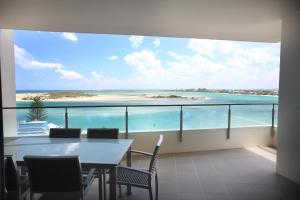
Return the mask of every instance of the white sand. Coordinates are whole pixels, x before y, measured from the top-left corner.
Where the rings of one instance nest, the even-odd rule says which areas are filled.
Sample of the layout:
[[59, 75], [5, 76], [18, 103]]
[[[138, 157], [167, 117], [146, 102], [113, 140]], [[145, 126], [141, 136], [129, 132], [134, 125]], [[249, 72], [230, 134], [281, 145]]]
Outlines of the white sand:
[[88, 102], [107, 101], [117, 101], [136, 100], [149, 100], [149, 97], [143, 96], [137, 96], [139, 95], [134, 96], [114, 95], [101, 94], [93, 96], [85, 96], [73, 98], [74, 97], [69, 97], [54, 99], [47, 99], [48, 94], [46, 93], [23, 93], [21, 94], [16, 94], [16, 101], [32, 101], [30, 100], [23, 100], [23, 98], [33, 97], [38, 96], [42, 96], [40, 97], [45, 98], [45, 101], [62, 102], [62, 101], [75, 102]]

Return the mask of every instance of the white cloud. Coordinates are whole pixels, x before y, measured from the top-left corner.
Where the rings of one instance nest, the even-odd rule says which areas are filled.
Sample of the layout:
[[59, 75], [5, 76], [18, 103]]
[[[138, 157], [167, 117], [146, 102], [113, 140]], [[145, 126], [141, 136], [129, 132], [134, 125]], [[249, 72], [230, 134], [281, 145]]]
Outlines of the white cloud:
[[57, 69], [61, 69], [65, 67], [62, 64], [58, 63], [49, 63], [41, 62], [34, 60], [33, 60], [31, 61], [29, 66], [34, 67], [32, 68], [36, 68], [39, 69], [37, 68], [44, 69], [42, 68]]
[[108, 57], [108, 59], [113, 61], [118, 59], [118, 56], [117, 55], [113, 55], [113, 56]]
[[132, 35], [129, 37], [129, 41], [131, 42], [131, 46], [134, 48], [138, 48], [142, 43], [144, 38], [144, 36], [140, 36]]
[[98, 80], [102, 80], [104, 76], [101, 74], [93, 71], [92, 73], [91, 71], [91, 75], [93, 79]]
[[72, 42], [77, 42], [78, 40], [78, 36], [74, 33], [67, 32], [63, 32], [61, 35], [62, 37]]
[[16, 45], [14, 45], [15, 59], [16, 64], [21, 67], [27, 69], [37, 70], [48, 69], [53, 69], [56, 73], [60, 74], [60, 78], [71, 80], [80, 79], [84, 78], [82, 77], [84, 76], [75, 71], [71, 70], [67, 70], [65, 66], [60, 63], [54, 63], [42, 62], [34, 59], [34, 57], [28, 52], [24, 49]]
[[160, 40], [157, 38], [156, 38], [153, 43], [155, 47], [159, 47], [160, 45]]
[[192, 88], [196, 87], [219, 88], [278, 88], [279, 78], [279, 44], [249, 43], [244, 42], [222, 41], [208, 41], [191, 39], [187, 46], [192, 50], [193, 54], [181, 54], [174, 51], [168, 51], [169, 58], [162, 60], [158, 59], [153, 51], [147, 50], [143, 50], [129, 54], [124, 57], [125, 63], [133, 67], [136, 76], [134, 77], [135, 81], [139, 83], [139, 88]]
[[222, 40], [218, 40], [198, 39], [190, 39], [189, 43], [188, 44], [188, 48], [192, 49], [195, 53], [200, 54], [206, 56], [215, 56], [218, 54], [229, 54], [241, 47], [240, 46], [238, 42], [228, 41]]
[[157, 59], [155, 55], [152, 51], [147, 50], [143, 50], [139, 52], [134, 52], [131, 54], [125, 56], [124, 59], [126, 63], [134, 67], [137, 73], [142, 77], [146, 77], [148, 78], [162, 75], [164, 72], [164, 71], [161, 66], [161, 61]]
[[183, 56], [173, 51], [168, 51], [168, 55], [178, 60], [184, 59], [183, 58]]
[[56, 68], [56, 72], [57, 72], [61, 75], [60, 78], [62, 78], [70, 80], [82, 79], [83, 77], [84, 76], [75, 71], [71, 70], [67, 70], [62, 68], [58, 68], [57, 70]]

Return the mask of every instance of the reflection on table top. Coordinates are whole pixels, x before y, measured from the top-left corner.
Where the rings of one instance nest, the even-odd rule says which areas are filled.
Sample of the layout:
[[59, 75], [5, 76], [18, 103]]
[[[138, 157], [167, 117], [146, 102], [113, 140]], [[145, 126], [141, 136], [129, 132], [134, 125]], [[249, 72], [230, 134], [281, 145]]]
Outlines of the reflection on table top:
[[6, 155], [14, 155], [16, 159], [19, 164], [23, 162], [24, 155], [38, 155], [42, 156], [59, 155], [79, 155], [81, 163], [84, 165], [92, 166], [107, 165], [117, 165], [130, 147], [133, 141], [134, 140], [128, 139], [92, 139], [82, 138], [78, 139], [68, 138], [49, 138], [30, 137], [26, 138], [20, 138], [5, 144], [4, 149]]

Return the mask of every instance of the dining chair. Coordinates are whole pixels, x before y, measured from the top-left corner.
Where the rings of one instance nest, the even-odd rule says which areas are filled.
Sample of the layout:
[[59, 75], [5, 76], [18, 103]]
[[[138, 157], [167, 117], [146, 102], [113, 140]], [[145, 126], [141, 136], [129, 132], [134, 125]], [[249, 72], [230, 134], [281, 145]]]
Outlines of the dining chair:
[[[87, 138], [90, 139], [118, 139], [119, 137], [119, 129], [117, 128], [88, 128], [87, 131]], [[101, 171], [95, 170], [95, 175], [98, 179], [99, 177], [99, 184], [101, 189], [103, 190], [99, 191], [99, 196], [104, 196], [104, 200], [106, 197], [106, 175], [108, 172], [108, 170], [99, 170]], [[83, 174], [85, 174], [91, 169], [87, 168], [84, 168], [83, 170]]]
[[50, 128], [49, 137], [52, 138], [80, 138], [81, 133], [81, 129], [79, 128]]
[[155, 199], [158, 200], [158, 180], [156, 164], [157, 160], [157, 154], [161, 145], [163, 141], [163, 135], [160, 135], [160, 136], [153, 153], [149, 153], [141, 151], [131, 150], [132, 153], [135, 153], [150, 157], [151, 158], [150, 162], [149, 167], [148, 169], [138, 169], [131, 167], [118, 166], [117, 171], [117, 183], [119, 186], [119, 195], [121, 198], [121, 189], [120, 185], [124, 185], [137, 187], [147, 189], [149, 190], [149, 194], [150, 200], [153, 200], [152, 187], [152, 179], [154, 176], [155, 180]]
[[94, 179], [94, 171], [90, 169], [90, 173], [86, 176], [83, 177], [81, 171], [81, 165], [78, 156], [24, 156], [25, 164], [27, 168], [29, 177], [30, 193], [30, 199], [33, 200], [36, 193], [37, 194], [41, 194], [44, 196], [51, 196], [53, 200], [63, 196], [63, 199], [72, 197], [72, 199], [79, 199], [83, 200], [87, 193]]
[[5, 155], [4, 160], [5, 181], [6, 199], [9, 200], [9, 199], [20, 200], [26, 199], [29, 193], [29, 185], [28, 176], [20, 176], [17, 165], [12, 155]]
[[88, 129], [87, 130], [87, 138], [91, 138], [106, 139], [118, 139], [119, 135], [119, 129], [117, 128], [90, 128]]

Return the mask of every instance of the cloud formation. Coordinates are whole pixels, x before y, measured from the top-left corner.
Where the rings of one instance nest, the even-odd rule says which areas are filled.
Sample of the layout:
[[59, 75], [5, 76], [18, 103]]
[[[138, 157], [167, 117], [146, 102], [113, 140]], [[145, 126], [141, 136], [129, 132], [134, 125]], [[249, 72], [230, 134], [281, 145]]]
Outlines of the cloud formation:
[[193, 88], [197, 87], [218, 88], [277, 88], [279, 79], [279, 51], [278, 44], [271, 45], [259, 44], [254, 45], [250, 43], [246, 43], [230, 41], [206, 40], [190, 39], [186, 47], [193, 53], [180, 54], [174, 51], [168, 51], [169, 59], [160, 60], [152, 50], [141, 50], [124, 56], [124, 62], [133, 67], [136, 75], [136, 79], [141, 81], [139, 84], [145, 87], [151, 85], [157, 88]]
[[15, 61], [17, 65], [23, 68], [28, 69], [37, 70], [48, 69], [52, 69], [61, 76], [59, 77], [61, 78], [71, 80], [80, 79], [84, 78], [82, 77], [84, 76], [75, 71], [71, 70], [67, 70], [65, 66], [60, 63], [53, 63], [43, 62], [36, 60], [35, 59], [32, 55], [23, 48], [20, 47], [14, 44]]
[[113, 56], [108, 57], [108, 59], [113, 61], [118, 59], [118, 56], [117, 55], [113, 55]]
[[90, 73], [92, 74], [91, 75], [93, 79], [98, 80], [98, 81], [103, 79], [105, 77], [103, 75], [94, 71]]
[[144, 36], [140, 36], [132, 35], [129, 37], [129, 41], [131, 42], [131, 46], [134, 48], [138, 48], [142, 43], [144, 38]]
[[67, 32], [63, 32], [61, 35], [62, 38], [69, 40], [69, 41], [74, 42], [76, 43], [78, 40], [78, 36], [74, 33]]
[[159, 47], [160, 45], [160, 40], [157, 38], [156, 38], [153, 43], [155, 47]]

